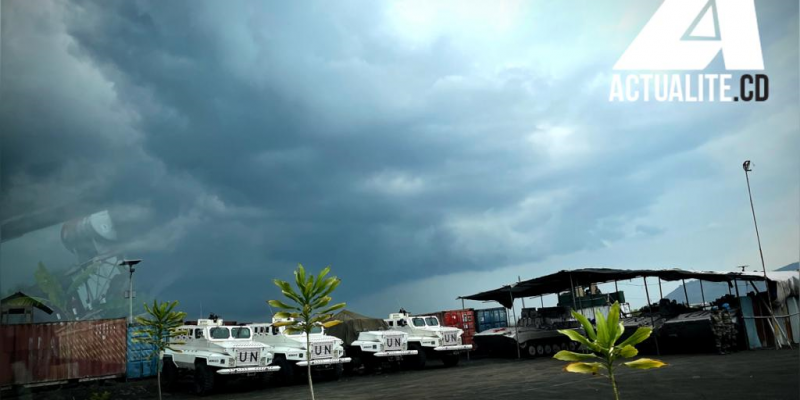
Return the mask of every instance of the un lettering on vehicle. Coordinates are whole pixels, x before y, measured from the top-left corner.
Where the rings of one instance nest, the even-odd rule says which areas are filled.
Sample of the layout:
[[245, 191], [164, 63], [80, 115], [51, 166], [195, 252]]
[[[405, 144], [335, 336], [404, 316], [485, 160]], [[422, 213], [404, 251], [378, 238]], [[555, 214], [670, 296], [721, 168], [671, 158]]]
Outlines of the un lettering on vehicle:
[[389, 351], [394, 350], [401, 350], [402, 348], [402, 337], [398, 335], [394, 336], [387, 336], [385, 340], [385, 350]]
[[457, 341], [457, 333], [453, 332], [448, 332], [443, 335], [443, 340], [445, 344], [455, 344]]
[[260, 351], [256, 349], [243, 349], [238, 351], [237, 358], [237, 365], [258, 365], [260, 356]]
[[331, 358], [333, 355], [333, 343], [329, 342], [327, 343], [316, 343], [312, 344], [312, 359], [327, 358]]

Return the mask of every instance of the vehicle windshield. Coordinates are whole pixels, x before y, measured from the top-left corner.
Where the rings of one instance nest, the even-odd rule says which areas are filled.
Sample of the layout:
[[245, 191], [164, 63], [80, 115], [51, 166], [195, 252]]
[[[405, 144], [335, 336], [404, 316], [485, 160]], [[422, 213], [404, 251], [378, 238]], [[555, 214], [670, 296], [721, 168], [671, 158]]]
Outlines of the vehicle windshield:
[[427, 325], [430, 326], [439, 326], [439, 323], [437, 318], [435, 317], [427, 317], [425, 320]]
[[[311, 333], [312, 334], [319, 334], [323, 333], [323, 331], [322, 327], [316, 326], [312, 328]], [[287, 333], [290, 335], [300, 335], [304, 332], [293, 332], [291, 333]]]
[[228, 328], [224, 327], [216, 327], [210, 329], [210, 335], [212, 339], [226, 339], [230, 338], [230, 332]]
[[245, 327], [234, 327], [236, 328], [231, 328], [231, 334], [232, 338], [241, 339], [249, 339], [250, 337], [250, 329]]
[[412, 321], [414, 326], [419, 327], [425, 326], [425, 320], [422, 318], [413, 318]]

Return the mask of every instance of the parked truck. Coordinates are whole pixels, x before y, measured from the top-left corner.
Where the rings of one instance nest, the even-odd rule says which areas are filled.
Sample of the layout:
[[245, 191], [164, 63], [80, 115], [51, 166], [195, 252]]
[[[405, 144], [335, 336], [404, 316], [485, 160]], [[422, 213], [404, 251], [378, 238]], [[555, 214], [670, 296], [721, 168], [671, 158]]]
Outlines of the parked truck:
[[162, 380], [166, 388], [172, 388], [181, 374], [193, 374], [195, 394], [205, 395], [211, 392], [222, 377], [245, 377], [258, 379], [266, 383], [272, 373], [280, 370], [280, 366], [273, 365], [273, 355], [268, 346], [253, 340], [253, 330], [246, 326], [225, 326], [222, 319], [199, 319], [196, 325], [185, 325], [178, 328], [177, 335], [171, 337], [172, 349], [167, 349], [163, 356]]
[[327, 333], [342, 340], [344, 344], [346, 354], [351, 358], [351, 362], [345, 365], [345, 370], [352, 372], [363, 367], [366, 372], [370, 372], [386, 366], [397, 369], [404, 358], [417, 357], [418, 351], [409, 349], [408, 334], [397, 330], [391, 330], [386, 322], [381, 319], [364, 316], [347, 310], [343, 310], [331, 318], [343, 322], [328, 329]]
[[391, 313], [386, 321], [390, 329], [408, 333], [408, 349], [418, 351], [417, 357], [407, 359], [405, 364], [413, 368], [419, 369], [424, 368], [429, 358], [440, 358], [446, 367], [456, 366], [459, 362], [461, 352], [472, 350], [472, 345], [462, 343], [463, 330], [457, 328], [441, 326], [439, 319], [434, 316], [412, 316], [402, 310], [397, 313]]
[[319, 326], [314, 327], [310, 335], [311, 359], [307, 361], [306, 334], [301, 332], [289, 332], [285, 326], [277, 326], [273, 324], [286, 320], [273, 318], [273, 323], [257, 323], [247, 325], [252, 329], [255, 341], [269, 346], [274, 354], [273, 365], [280, 367], [278, 374], [278, 382], [282, 384], [290, 384], [295, 382], [298, 376], [304, 374], [307, 366], [311, 364], [313, 370], [333, 379], [339, 379], [343, 372], [343, 365], [351, 361], [351, 357], [345, 357], [345, 353], [342, 340], [332, 336], [326, 335], [323, 327]]

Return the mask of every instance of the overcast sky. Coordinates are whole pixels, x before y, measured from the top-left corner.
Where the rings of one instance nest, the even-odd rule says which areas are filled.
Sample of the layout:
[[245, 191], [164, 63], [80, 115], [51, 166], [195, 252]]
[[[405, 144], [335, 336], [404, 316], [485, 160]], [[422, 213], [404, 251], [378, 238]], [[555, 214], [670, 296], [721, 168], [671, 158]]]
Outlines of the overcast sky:
[[[77, 203], [86, 213], [110, 209], [129, 256], [146, 260], [137, 274], [138, 286], [164, 300], [179, 299], [190, 314], [199, 314], [199, 304], [230, 319], [258, 319], [269, 314], [264, 300], [278, 296], [270, 280], [289, 277], [298, 261], [315, 271], [329, 264], [344, 282], [334, 297], [359, 312], [379, 316], [403, 306], [416, 312], [458, 307], [455, 297], [567, 268], [599, 266], [626, 268], [674, 267], [728, 271], [739, 265], [760, 266], [741, 162], [753, 159], [752, 187], [768, 267], [776, 268], [798, 260], [800, 213], [800, 102], [798, 92], [798, 2], [762, 0], [756, 2], [771, 99], [764, 103], [608, 103], [612, 66], [657, 9], [661, 1], [394, 2], [120, 1], [6, 1], [2, 2], [2, 108], [1, 221]], [[51, 268], [65, 268], [75, 262], [61, 245], [57, 226], [4, 242], [0, 258], [1, 290], [29, 279], [38, 261], [47, 259]]]

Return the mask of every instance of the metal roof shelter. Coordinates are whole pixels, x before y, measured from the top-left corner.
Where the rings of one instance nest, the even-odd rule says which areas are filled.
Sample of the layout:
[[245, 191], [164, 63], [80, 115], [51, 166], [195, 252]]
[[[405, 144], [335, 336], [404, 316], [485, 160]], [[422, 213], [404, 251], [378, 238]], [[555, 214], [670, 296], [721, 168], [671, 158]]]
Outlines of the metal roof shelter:
[[49, 315], [55, 311], [38, 299], [27, 295], [21, 292], [17, 292], [9, 296], [0, 300], [0, 323], [7, 324], [11, 323], [12, 316], [18, 316], [23, 319], [18, 322], [27, 323], [34, 323], [34, 309], [38, 309]]
[[644, 270], [633, 270], [602, 268], [583, 268], [585, 269], [564, 270], [548, 275], [503, 286], [499, 288], [470, 295], [458, 297], [461, 299], [483, 301], [495, 301], [507, 308], [511, 308], [515, 299], [570, 291], [579, 284], [602, 283], [638, 278], [657, 277], [665, 281], [675, 281], [689, 279], [695, 279], [713, 282], [731, 282], [739, 280], [750, 281], [765, 281], [764, 275], [754, 273], [740, 272], [695, 271], [678, 269]]

